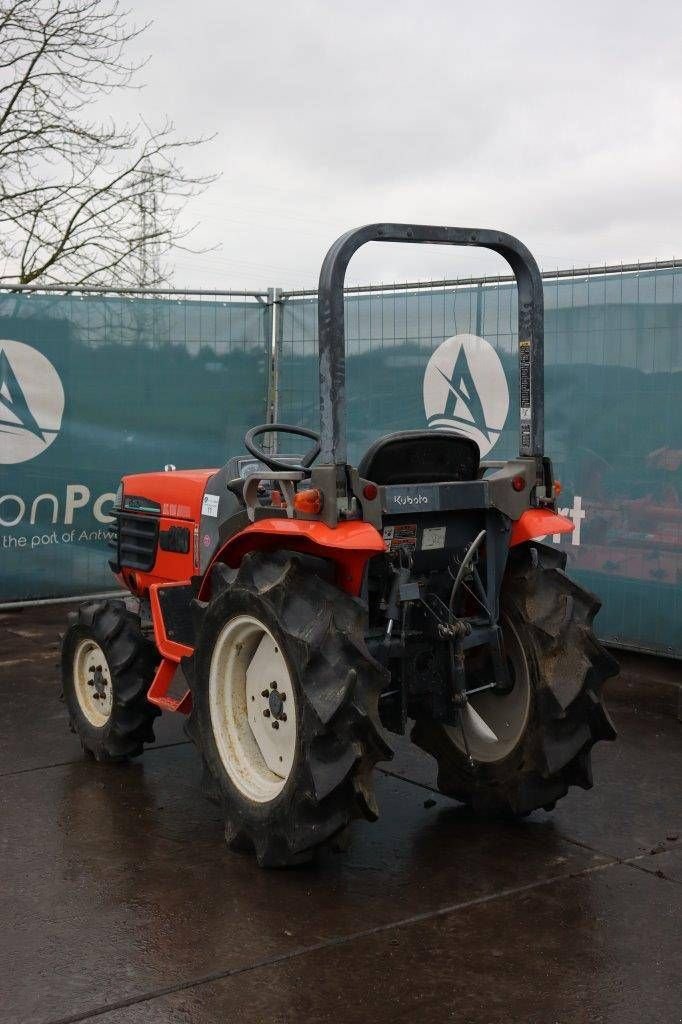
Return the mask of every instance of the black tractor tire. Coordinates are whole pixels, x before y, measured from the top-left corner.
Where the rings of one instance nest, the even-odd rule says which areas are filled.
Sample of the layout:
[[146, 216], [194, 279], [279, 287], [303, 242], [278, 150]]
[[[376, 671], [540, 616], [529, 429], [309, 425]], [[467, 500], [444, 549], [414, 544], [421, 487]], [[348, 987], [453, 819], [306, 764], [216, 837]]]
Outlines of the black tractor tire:
[[601, 700], [604, 681], [618, 672], [618, 664], [597, 640], [591, 625], [601, 603], [595, 596], [571, 580], [565, 573], [566, 554], [534, 541], [511, 549], [501, 593], [501, 616], [513, 625], [528, 662], [531, 697], [527, 724], [514, 749], [500, 761], [471, 764], [440, 723], [419, 719], [412, 728], [412, 740], [436, 759], [438, 770], [438, 789], [484, 815], [523, 816], [540, 807], [550, 811], [572, 784], [587, 790], [592, 787], [591, 749], [598, 740], [613, 740], [617, 734]]
[[[325, 562], [288, 552], [247, 554], [236, 572], [218, 564], [211, 575], [212, 597], [209, 603], [195, 602], [197, 648], [185, 670], [192, 694], [192, 709], [186, 729], [202, 756], [207, 795], [223, 807], [226, 840], [231, 849], [254, 851], [260, 867], [284, 867], [309, 862], [320, 847], [336, 843], [354, 818], [376, 819], [378, 812], [373, 792], [372, 771], [377, 761], [391, 759], [392, 752], [383, 739], [379, 722], [378, 697], [387, 680], [385, 670], [372, 658], [364, 643], [365, 606], [325, 579]], [[252, 801], [233, 780], [220, 755], [211, 718], [209, 682], [213, 653], [222, 631], [231, 620], [247, 614], [266, 625], [284, 658], [296, 701], [295, 755], [281, 792], [264, 802]]]
[[[158, 707], [148, 702], [146, 695], [160, 659], [154, 644], [141, 632], [140, 617], [128, 609], [122, 600], [91, 600], [69, 615], [70, 624], [63, 638], [61, 660], [62, 698], [66, 705], [71, 730], [77, 734], [84, 751], [100, 762], [123, 762], [142, 753], [144, 744], [154, 742], [153, 720], [161, 713]], [[86, 715], [79, 699], [75, 677], [77, 652], [84, 641], [90, 640], [98, 645], [105, 657], [111, 686], [111, 709], [107, 722], [97, 727]]]

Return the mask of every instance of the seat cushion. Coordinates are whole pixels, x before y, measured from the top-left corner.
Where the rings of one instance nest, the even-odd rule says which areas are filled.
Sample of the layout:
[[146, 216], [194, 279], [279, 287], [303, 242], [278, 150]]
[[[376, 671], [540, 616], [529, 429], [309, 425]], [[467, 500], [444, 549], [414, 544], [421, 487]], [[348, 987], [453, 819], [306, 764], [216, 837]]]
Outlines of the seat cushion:
[[475, 441], [454, 431], [417, 430], [388, 434], [375, 441], [366, 452], [358, 467], [359, 476], [380, 485], [420, 483], [433, 483], [476, 479], [479, 470], [480, 452]]

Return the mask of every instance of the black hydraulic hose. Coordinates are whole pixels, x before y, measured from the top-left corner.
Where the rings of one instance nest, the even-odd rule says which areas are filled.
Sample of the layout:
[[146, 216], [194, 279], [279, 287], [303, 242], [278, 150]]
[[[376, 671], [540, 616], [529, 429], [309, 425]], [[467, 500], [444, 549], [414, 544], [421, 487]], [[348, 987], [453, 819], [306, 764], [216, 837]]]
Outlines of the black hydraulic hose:
[[468, 567], [486, 535], [486, 531], [484, 528], [476, 537], [465, 554], [454, 581], [449, 600], [449, 610], [451, 614], [454, 614], [455, 599], [461, 583]]
[[[456, 640], [450, 639], [448, 644], [451, 681], [455, 692], [458, 696], [459, 723], [466, 757], [470, 767], [474, 767], [464, 724], [464, 706], [466, 702], [466, 687], [462, 636]], [[467, 569], [486, 535], [486, 530], [482, 530], [476, 537], [465, 554], [454, 581], [449, 600], [449, 610], [453, 617], [456, 596]]]

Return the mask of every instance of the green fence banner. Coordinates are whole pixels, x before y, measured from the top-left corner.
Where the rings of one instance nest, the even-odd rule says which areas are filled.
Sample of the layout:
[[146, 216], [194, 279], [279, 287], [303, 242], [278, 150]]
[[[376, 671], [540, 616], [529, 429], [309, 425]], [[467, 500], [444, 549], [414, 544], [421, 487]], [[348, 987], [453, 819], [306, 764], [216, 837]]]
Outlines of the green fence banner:
[[[64, 596], [111, 588], [112, 580], [106, 564], [112, 496], [122, 473], [219, 464], [241, 449], [244, 431], [267, 418], [272, 307], [254, 298], [125, 297], [3, 293], [0, 306], [0, 603]], [[576, 524], [572, 537], [553, 539], [568, 552], [569, 570], [604, 601], [596, 624], [603, 639], [640, 649], [682, 657], [682, 268], [545, 278], [546, 330], [546, 447], [563, 487], [558, 505]], [[512, 284], [491, 281], [467, 286], [380, 290], [346, 297], [350, 455], [357, 460], [376, 437], [391, 430], [431, 427], [457, 429], [476, 439], [485, 458], [504, 459], [517, 453], [516, 289]], [[279, 305], [274, 402], [278, 420], [314, 427], [317, 422], [317, 305], [314, 297], [289, 297]]]
[[270, 336], [268, 306], [254, 301], [189, 300], [181, 297], [145, 298], [5, 293], [0, 298], [0, 603], [104, 591], [116, 586], [107, 564], [113, 496], [123, 473], [160, 470], [170, 463], [180, 468], [219, 465], [240, 448], [247, 427], [265, 419]]

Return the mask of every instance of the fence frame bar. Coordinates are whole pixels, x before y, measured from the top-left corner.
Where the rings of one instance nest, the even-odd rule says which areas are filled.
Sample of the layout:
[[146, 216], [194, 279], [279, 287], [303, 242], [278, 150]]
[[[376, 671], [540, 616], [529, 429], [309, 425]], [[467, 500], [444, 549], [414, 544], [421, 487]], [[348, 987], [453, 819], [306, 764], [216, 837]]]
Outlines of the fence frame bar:
[[125, 295], [134, 297], [177, 296], [183, 297], [190, 296], [203, 296], [211, 298], [224, 297], [247, 297], [257, 299], [266, 300], [268, 295], [268, 289], [252, 290], [185, 289], [179, 288], [168, 289], [118, 288], [107, 286], [43, 285], [0, 284], [0, 292], [6, 292], [12, 294], [20, 293], [53, 294], [112, 295], [110, 296]]
[[[356, 294], [401, 291], [428, 290], [432, 291], [456, 287], [465, 287], [475, 285], [515, 284], [515, 277], [512, 275], [480, 276], [424, 281], [416, 281], [388, 284], [349, 285], [344, 288], [345, 294]], [[598, 267], [586, 267], [559, 269], [552, 271], [542, 271], [540, 276], [544, 280], [553, 280], [580, 277], [590, 277], [673, 269], [682, 269], [682, 258], [662, 261], [654, 261], [632, 264], [606, 265]], [[309, 289], [282, 290], [281, 299], [317, 297], [317, 288]]]

